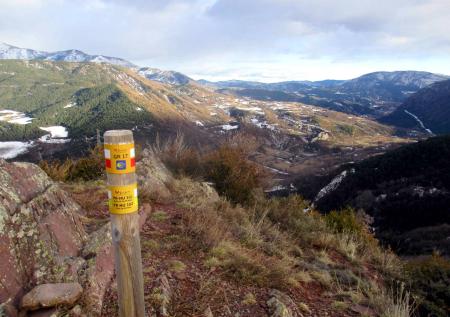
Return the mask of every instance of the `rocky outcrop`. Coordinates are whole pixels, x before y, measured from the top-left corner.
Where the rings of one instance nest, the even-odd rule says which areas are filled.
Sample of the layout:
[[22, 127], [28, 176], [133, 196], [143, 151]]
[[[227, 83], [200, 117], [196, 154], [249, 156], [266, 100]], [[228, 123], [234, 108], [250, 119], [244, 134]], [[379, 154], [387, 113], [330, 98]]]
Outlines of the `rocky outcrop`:
[[54, 284], [43, 284], [34, 288], [22, 298], [21, 308], [25, 310], [36, 310], [40, 308], [46, 308], [66, 306], [72, 307], [81, 296], [83, 289], [79, 283], [58, 283]]
[[[83, 310], [89, 312], [88, 316], [100, 316], [105, 293], [114, 277], [114, 254], [111, 239], [111, 228], [109, 222], [89, 235], [85, 232], [82, 220], [83, 210], [58, 184], [53, 182], [38, 166], [28, 163], [9, 163], [0, 159], [0, 234], [0, 304], [0, 316], [15, 316], [12, 311], [22, 303], [23, 311], [34, 310], [29, 316], [51, 316], [57, 314], [60, 306], [73, 306], [78, 300], [80, 305], [72, 315], [83, 316]], [[141, 228], [151, 210], [150, 204], [143, 204], [140, 209], [139, 223]], [[24, 293], [31, 289], [33, 290], [24, 297]]]
[[0, 302], [6, 302], [10, 300], [16, 306], [25, 291], [34, 285], [61, 282], [74, 275], [66, 274], [70, 269], [69, 264], [70, 260], [77, 256], [87, 237], [82, 224], [80, 214], [80, 206], [75, 202], [36, 165], [28, 163], [9, 163], [0, 159], [0, 225], [0, 253], [2, 257], [0, 264]]
[[155, 201], [159, 199], [166, 200], [172, 196], [166, 185], [173, 181], [172, 174], [155, 154], [151, 149], [145, 149], [142, 153], [142, 159], [138, 162], [136, 167], [138, 183], [141, 194], [150, 195]]

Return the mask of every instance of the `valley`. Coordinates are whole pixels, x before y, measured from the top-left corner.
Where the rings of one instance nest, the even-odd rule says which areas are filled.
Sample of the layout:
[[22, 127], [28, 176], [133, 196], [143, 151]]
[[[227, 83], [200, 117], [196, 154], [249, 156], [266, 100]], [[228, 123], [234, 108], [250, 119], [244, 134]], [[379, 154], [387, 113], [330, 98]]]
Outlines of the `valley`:
[[294, 81], [274, 83], [268, 83], [237, 81], [226, 81], [218, 82], [198, 81], [203, 84], [214, 88], [221, 92], [261, 100], [300, 102], [338, 111], [352, 114], [368, 116], [372, 118], [380, 118], [392, 112], [405, 100], [420, 89], [424, 88], [434, 83], [448, 79], [448, 76], [416, 71], [398, 71], [396, 72], [377, 72], [366, 74], [357, 78], [346, 80], [304, 81]]
[[[222, 94], [195, 82], [189, 82], [183, 85], [171, 85], [148, 80], [136, 71], [108, 64], [54, 62], [48, 61], [5, 61], [0, 61], [0, 106], [1, 153], [4, 158], [32, 161], [81, 156], [97, 142], [97, 132], [101, 135], [106, 129], [121, 128], [132, 129], [141, 146], [151, 145], [157, 137], [170, 138], [179, 133], [185, 134], [187, 142], [205, 150], [215, 147], [236, 134], [248, 135], [256, 139], [257, 145], [252, 158], [274, 176], [268, 180], [268, 191], [275, 186], [288, 186], [292, 180], [300, 176], [324, 175], [343, 163], [356, 161], [385, 152], [389, 148], [413, 141], [414, 138], [397, 136], [396, 129], [376, 122], [366, 117], [351, 115], [320, 107], [294, 102], [262, 101]], [[57, 130], [64, 133], [51, 133]]]

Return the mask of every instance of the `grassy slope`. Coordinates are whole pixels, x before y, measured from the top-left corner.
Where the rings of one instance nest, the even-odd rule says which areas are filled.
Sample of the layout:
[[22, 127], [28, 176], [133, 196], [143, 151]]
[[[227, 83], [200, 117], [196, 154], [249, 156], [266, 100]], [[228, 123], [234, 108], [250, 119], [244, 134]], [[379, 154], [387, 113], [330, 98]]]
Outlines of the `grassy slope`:
[[[305, 316], [361, 316], [361, 311], [373, 316], [408, 316], [404, 313], [392, 314], [395, 309], [402, 311], [390, 294], [386, 282], [401, 270], [400, 262], [394, 255], [379, 248], [373, 241], [342, 233], [337, 233], [328, 227], [323, 217], [315, 213], [306, 214], [302, 211], [308, 204], [295, 195], [287, 199], [261, 200], [252, 208], [233, 206], [225, 200], [216, 196], [203, 184], [185, 178], [176, 180], [170, 185], [172, 196], [156, 203], [152, 199], [153, 213], [145, 224], [141, 234], [144, 270], [146, 309], [150, 312], [159, 309], [167, 299], [167, 292], [161, 288], [160, 277], [167, 276], [170, 287], [170, 302], [164, 304], [170, 316], [201, 316], [209, 307], [214, 315], [266, 316], [273, 310], [268, 305], [273, 289], [279, 290], [291, 298], [292, 302], [285, 305], [290, 311]], [[106, 216], [107, 212], [102, 199], [96, 199], [97, 203], [85, 203], [85, 198], [95, 192], [99, 195], [106, 195], [97, 185], [72, 185], [65, 188], [73, 191], [74, 197], [87, 209], [93, 223]], [[108, 291], [103, 310], [103, 316], [117, 315], [117, 290], [112, 286]], [[140, 203], [146, 203], [150, 197], [142, 195]]]

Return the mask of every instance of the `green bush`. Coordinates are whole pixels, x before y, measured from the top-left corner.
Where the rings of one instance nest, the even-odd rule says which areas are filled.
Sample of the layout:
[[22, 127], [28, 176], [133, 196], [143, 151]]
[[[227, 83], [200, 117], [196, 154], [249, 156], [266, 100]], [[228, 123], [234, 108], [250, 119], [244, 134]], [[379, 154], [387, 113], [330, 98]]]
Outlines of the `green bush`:
[[340, 233], [348, 233], [360, 235], [365, 235], [367, 232], [367, 227], [363, 220], [357, 215], [353, 208], [347, 207], [339, 211], [333, 211], [329, 213], [324, 217], [329, 227]]

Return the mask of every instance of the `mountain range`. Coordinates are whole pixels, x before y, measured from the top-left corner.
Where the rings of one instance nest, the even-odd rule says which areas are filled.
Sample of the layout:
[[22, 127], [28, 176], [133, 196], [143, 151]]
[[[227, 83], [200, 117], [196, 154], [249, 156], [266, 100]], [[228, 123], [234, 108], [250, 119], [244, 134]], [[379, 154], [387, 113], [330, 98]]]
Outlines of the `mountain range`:
[[[70, 172], [67, 164], [78, 164], [85, 174], [90, 174], [89, 163], [103, 172], [103, 158], [92, 159], [96, 152], [84, 157], [94, 145], [101, 143], [101, 135], [108, 129], [129, 129], [133, 131], [139, 164], [159, 161], [154, 166], [140, 165], [145, 178], [154, 178], [159, 183], [172, 177], [162, 163], [156, 157], [163, 152], [177, 163], [168, 167], [179, 173], [174, 166], [182, 166], [181, 171], [195, 170], [205, 156], [230, 143], [229, 153], [236, 146], [245, 148], [245, 165], [226, 155], [224, 161], [233, 161], [239, 171], [231, 175], [239, 181], [250, 163], [264, 180], [257, 192], [269, 196], [297, 193], [314, 203], [305, 202], [297, 195], [268, 201], [259, 199], [248, 211], [241, 206], [225, 205], [225, 200], [206, 200], [195, 210], [192, 203], [213, 193], [203, 181], [208, 179], [191, 174], [203, 182], [195, 186], [185, 177], [165, 189], [180, 193], [168, 199], [160, 221], [152, 217], [152, 226], [144, 226], [145, 236], [161, 240], [161, 231], [155, 230], [154, 223], [162, 230], [184, 234], [179, 245], [171, 238], [165, 250], [146, 242], [146, 264], [158, 254], [165, 260], [170, 252], [186, 255], [186, 269], [190, 270], [200, 263], [201, 272], [226, 276], [222, 272], [234, 273], [240, 283], [250, 273], [264, 276], [250, 281], [255, 284], [287, 277], [286, 290], [298, 289], [298, 298], [305, 299], [304, 290], [311, 289], [324, 307], [324, 298], [334, 301], [333, 307], [343, 313], [344, 285], [352, 285], [366, 296], [371, 296], [361, 274], [370, 275], [374, 280], [367, 284], [379, 288], [380, 276], [389, 268], [397, 273], [403, 266], [393, 260], [391, 252], [378, 252], [368, 263], [367, 250], [378, 245], [368, 231], [373, 229], [376, 236], [399, 253], [410, 256], [434, 253], [450, 255], [450, 160], [450, 136], [428, 137], [450, 132], [450, 81], [447, 76], [415, 71], [370, 73], [351, 80], [293, 81], [272, 84], [242, 81], [209, 82], [204, 80], [196, 81], [181, 73], [137, 66], [123, 59], [71, 50], [52, 53], [19, 48], [1, 43], [0, 59], [0, 155], [4, 178], [15, 182], [16, 175], [34, 175], [18, 171], [30, 164], [7, 164], [3, 159], [38, 162], [55, 174]], [[89, 197], [87, 207], [96, 214], [105, 209], [106, 191], [95, 182], [88, 182], [81, 196], [80, 183], [63, 185], [72, 189], [82, 204]], [[432, 274], [438, 281], [422, 278], [433, 286], [425, 289], [425, 296], [447, 301], [421, 315], [428, 316], [430, 311], [448, 312], [448, 274], [437, 271]], [[49, 206], [43, 198], [53, 194], [53, 185], [38, 195], [39, 204], [24, 200], [23, 206]], [[358, 304], [349, 316], [372, 314], [370, 309], [361, 310], [361, 301], [349, 293], [344, 297]], [[143, 189], [141, 199], [160, 203], [164, 195], [151, 195]], [[293, 248], [285, 254], [296, 258], [289, 259], [276, 250], [285, 250], [287, 238], [292, 239]], [[175, 277], [198, 279], [198, 273], [173, 272]], [[331, 210], [340, 210], [351, 206], [357, 213], [335, 215]], [[331, 299], [328, 294], [335, 279], [339, 294]], [[300, 272], [301, 284], [294, 280], [290, 265]], [[206, 257], [203, 241], [217, 240], [218, 246], [209, 245]], [[347, 316], [328, 311], [319, 311], [318, 316]], [[18, 222], [7, 222], [20, 239], [23, 232], [14, 227]], [[272, 267], [274, 263], [283, 263], [272, 272], [266, 273], [265, 265]], [[248, 283], [239, 298], [240, 303], [249, 289], [256, 290]], [[256, 307], [267, 307], [267, 293], [258, 293], [265, 300]], [[203, 259], [192, 258], [192, 250], [201, 251]], [[194, 231], [203, 244], [191, 244]], [[232, 261], [221, 259], [229, 253], [238, 255]], [[264, 259], [270, 255], [271, 259], [256, 265], [253, 259]], [[214, 258], [219, 268], [205, 267]], [[242, 273], [229, 264], [235, 262], [242, 266]], [[26, 180], [23, 186], [35, 188], [35, 183]], [[371, 225], [362, 229], [359, 217]], [[368, 239], [368, 244], [356, 240], [360, 235]], [[311, 209], [330, 214], [323, 218]], [[112, 303], [117, 303], [113, 293], [108, 291]], [[220, 163], [220, 169], [229, 170], [229, 165]], [[218, 235], [219, 228], [232, 228]], [[342, 267], [352, 266], [351, 271], [343, 272]], [[90, 250], [86, 260], [93, 263]], [[186, 189], [197, 193], [186, 195]], [[313, 268], [311, 276], [304, 273]], [[193, 282], [187, 284], [191, 293]], [[153, 151], [140, 150], [149, 146]], [[317, 293], [318, 287], [327, 292]], [[179, 246], [187, 247], [180, 253]], [[116, 315], [108, 311], [105, 316]], [[215, 223], [213, 230], [207, 226]], [[366, 266], [354, 267], [364, 262]], [[7, 189], [15, 188], [8, 183]]]
[[292, 81], [273, 83], [265, 83], [246, 81], [231, 81], [211, 82], [200, 80], [202, 84], [213, 87], [222, 92], [242, 97], [247, 97], [259, 100], [267, 100], [297, 102], [301, 102], [339, 111], [360, 115], [369, 115], [376, 118], [383, 117], [396, 109], [410, 95], [431, 84], [448, 79], [449, 76], [417, 71], [398, 71], [394, 72], [376, 72], [367, 74], [351, 80], [328, 80], [312, 82], [308, 81]]
[[69, 50], [53, 52], [40, 51], [29, 49], [16, 47], [5, 43], [0, 43], [0, 59], [10, 59], [33, 60], [61, 61], [72, 62], [82, 62], [105, 63], [128, 67], [137, 67], [133, 64], [123, 59], [101, 55], [90, 55], [78, 50]]
[[70, 50], [54, 52], [48, 52], [16, 47], [5, 43], [0, 43], [0, 59], [12, 59], [66, 62], [90, 62], [100, 64], [109, 64], [125, 67], [130, 69], [139, 75], [148, 79], [175, 86], [182, 86], [191, 83], [195, 83], [212, 90], [237, 97], [269, 102], [298, 102], [350, 114], [367, 116], [398, 127], [418, 130], [425, 133], [434, 133], [441, 134], [450, 131], [450, 116], [447, 105], [448, 88], [445, 83], [449, 76], [417, 71], [377, 72], [366, 74], [354, 79], [346, 80], [298, 81], [289, 81], [273, 83], [266, 83], [251, 81], [234, 80], [213, 82], [204, 80], [196, 81], [179, 72], [149, 67], [141, 67], [121, 58], [98, 55], [90, 55], [78, 50]]
[[379, 153], [383, 153], [388, 146], [409, 141], [394, 135], [396, 129], [378, 123], [368, 118], [353, 116], [305, 104], [262, 101], [239, 98], [214, 91], [193, 81], [183, 85], [167, 85], [145, 78], [135, 70], [104, 63], [55, 62], [46, 60], [1, 60], [0, 68], [0, 157], [15, 158], [18, 152], [24, 154], [18, 158], [33, 161], [43, 158], [79, 155], [94, 142], [98, 130], [99, 134], [109, 129], [133, 129], [137, 144], [154, 143], [157, 135], [161, 138], [176, 137], [178, 132], [184, 133], [186, 142], [204, 147], [214, 146], [235, 134], [250, 135], [261, 142], [261, 149], [255, 152], [253, 159], [270, 172], [277, 175], [276, 179], [287, 178], [297, 174], [327, 171], [333, 165]]
[[134, 69], [142, 76], [152, 80], [174, 85], [180, 85], [185, 84], [192, 80], [187, 76], [178, 72], [172, 71], [165, 71], [155, 68], [145, 67], [141, 68], [134, 64], [124, 59], [115, 57], [111, 57], [103, 55], [90, 55], [78, 50], [69, 50], [53, 52], [40, 51], [24, 48], [17, 47], [4, 43], [0, 43], [0, 59], [38, 60], [73, 62], [85, 62], [100, 63], [116, 65]]

